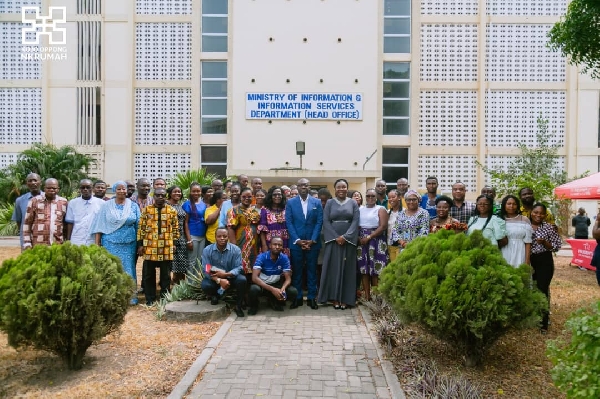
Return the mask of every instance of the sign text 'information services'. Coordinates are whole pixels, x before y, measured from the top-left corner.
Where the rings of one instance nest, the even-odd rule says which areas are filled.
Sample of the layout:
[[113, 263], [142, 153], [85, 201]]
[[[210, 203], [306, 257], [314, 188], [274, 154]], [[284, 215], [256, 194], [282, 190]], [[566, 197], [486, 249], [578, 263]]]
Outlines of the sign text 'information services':
[[246, 93], [246, 119], [264, 120], [268, 119], [299, 120], [362, 120], [362, 93]]

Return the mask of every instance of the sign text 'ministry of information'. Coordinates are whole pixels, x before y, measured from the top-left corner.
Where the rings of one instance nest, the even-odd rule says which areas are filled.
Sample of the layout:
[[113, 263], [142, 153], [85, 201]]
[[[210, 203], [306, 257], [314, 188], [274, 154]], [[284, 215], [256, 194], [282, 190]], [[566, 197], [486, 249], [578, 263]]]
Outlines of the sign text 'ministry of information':
[[362, 93], [246, 93], [246, 119], [277, 119], [300, 120], [362, 120]]

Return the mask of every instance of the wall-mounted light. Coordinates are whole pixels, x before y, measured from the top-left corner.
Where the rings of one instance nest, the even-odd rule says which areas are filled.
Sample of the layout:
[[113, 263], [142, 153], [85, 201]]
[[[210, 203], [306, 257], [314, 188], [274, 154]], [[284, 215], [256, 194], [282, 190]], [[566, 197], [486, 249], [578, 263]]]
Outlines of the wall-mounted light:
[[255, 79], [253, 77], [251, 80], [251, 83], [255, 83]]
[[307, 42], [307, 38], [303, 38], [303, 42], [307, 43], [305, 42]]
[[337, 40], [339, 44], [340, 43], [342, 42], [342, 38], [338, 38]]
[[286, 83], [290, 83], [290, 79], [288, 79], [290, 78], [286, 79]]
[[357, 83], [360, 81], [357, 79], [355, 79], [354, 82]]
[[324, 81], [321, 77], [320, 82], [320, 83], [324, 83], [322, 82]]
[[270, 120], [269, 119], [268, 124], [272, 124], [272, 120]]
[[318, 165], [323, 166], [323, 162], [322, 161], [318, 163], [320, 164]]
[[355, 166], [359, 165], [358, 164], [355, 160], [354, 165]]
[[253, 165], [256, 163], [253, 161], [251, 161], [250, 164]]
[[341, 123], [341, 121], [338, 120], [337, 123], [339, 126]]
[[270, 42], [273, 42], [274, 40], [273, 36], [272, 38], [271, 36], [269, 39]]

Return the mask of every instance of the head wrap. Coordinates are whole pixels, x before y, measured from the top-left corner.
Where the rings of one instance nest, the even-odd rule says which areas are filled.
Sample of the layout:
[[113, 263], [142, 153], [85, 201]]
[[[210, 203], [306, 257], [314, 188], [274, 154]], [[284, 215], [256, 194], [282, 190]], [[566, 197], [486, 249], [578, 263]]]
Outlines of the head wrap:
[[121, 180], [119, 180], [112, 185], [112, 189], [115, 194], [116, 192], [116, 190], [119, 185], [123, 185], [126, 189], [127, 187], [127, 183], [125, 181]]
[[409, 196], [415, 196], [417, 197], [417, 201], [421, 201], [421, 196], [417, 191], [413, 190], [408, 190], [405, 194], [404, 196], [405, 200], [409, 198]]

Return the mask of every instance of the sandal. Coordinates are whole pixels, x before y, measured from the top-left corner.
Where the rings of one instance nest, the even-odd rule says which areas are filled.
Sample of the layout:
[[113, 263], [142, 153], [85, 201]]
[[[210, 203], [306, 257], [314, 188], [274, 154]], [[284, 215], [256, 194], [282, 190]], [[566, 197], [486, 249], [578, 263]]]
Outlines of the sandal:
[[346, 305], [340, 305], [339, 308], [341, 310], [346, 310]]
[[333, 303], [333, 307], [335, 310], [339, 310], [340, 308], [340, 307], [339, 303]]

